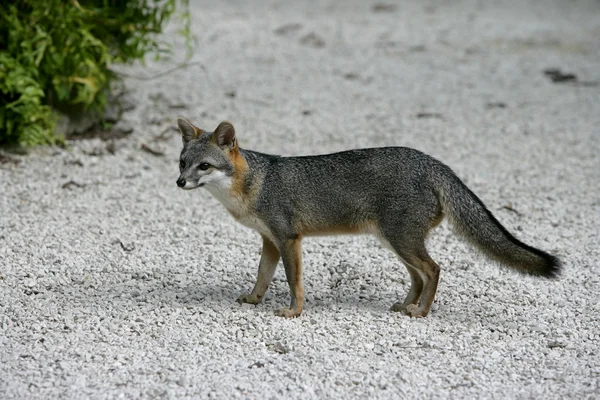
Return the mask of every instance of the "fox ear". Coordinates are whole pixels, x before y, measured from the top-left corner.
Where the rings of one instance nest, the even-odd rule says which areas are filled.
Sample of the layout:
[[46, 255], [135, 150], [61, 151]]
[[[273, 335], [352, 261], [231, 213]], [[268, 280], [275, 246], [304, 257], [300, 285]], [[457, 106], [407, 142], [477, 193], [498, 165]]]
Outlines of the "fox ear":
[[197, 138], [202, 134], [202, 130], [196, 127], [184, 118], [180, 117], [177, 120], [178, 127], [182, 135], [182, 139], [184, 145], [193, 139]]
[[235, 130], [232, 124], [226, 121], [222, 121], [215, 130], [213, 134], [213, 139], [221, 148], [228, 147], [233, 150], [236, 147], [237, 143], [235, 136]]

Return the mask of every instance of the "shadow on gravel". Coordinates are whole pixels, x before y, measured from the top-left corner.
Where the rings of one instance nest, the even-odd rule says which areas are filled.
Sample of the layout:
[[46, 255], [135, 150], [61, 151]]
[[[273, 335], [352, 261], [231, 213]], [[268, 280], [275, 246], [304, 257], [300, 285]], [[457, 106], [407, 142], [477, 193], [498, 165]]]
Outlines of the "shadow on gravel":
[[[179, 308], [196, 309], [201, 312], [206, 309], [238, 309], [242, 307], [235, 301], [243, 292], [248, 291], [248, 287], [225, 283], [212, 284], [204, 282], [191, 283], [168, 282], [157, 279], [145, 280], [142, 285], [138, 280], [133, 279], [114, 284], [106, 282], [101, 285], [88, 285], [77, 283], [47, 291], [36, 291], [33, 295], [37, 296], [44, 293], [52, 297], [57, 296], [57, 301], [67, 308], [83, 307], [100, 311], [112, 312], [121, 310]], [[369, 298], [362, 298], [357, 295], [343, 296], [338, 293], [318, 291], [319, 292], [307, 292], [304, 309], [309, 313], [328, 313], [343, 310], [358, 310], [383, 316], [389, 313], [390, 306], [400, 298], [387, 293]], [[278, 281], [259, 306], [262, 311], [269, 313], [287, 305], [290, 300], [286, 282]]]
[[[116, 312], [140, 312], [145, 313], [149, 310], [162, 309], [190, 309], [201, 313], [210, 310], [240, 310], [243, 308], [236, 301], [239, 295], [249, 289], [240, 285], [224, 283], [212, 284], [204, 282], [169, 282], [158, 279], [145, 280], [142, 285], [136, 278], [113, 284], [107, 282], [98, 286], [76, 283], [47, 290], [28, 290], [26, 294], [30, 296], [41, 296], [52, 299], [65, 308], [71, 310], [84, 308], [95, 314], [112, 314]], [[319, 291], [307, 291], [304, 308], [304, 315], [327, 315], [340, 312], [350, 315], [357, 311], [383, 318], [394, 316], [408, 318], [401, 314], [391, 312], [389, 309], [394, 302], [401, 300], [405, 294], [387, 290], [367, 298], [358, 294], [344, 295], [331, 291], [317, 290]], [[501, 307], [490, 300], [483, 303], [471, 301], [466, 298], [456, 305], [448, 301], [436, 299], [430, 318], [442, 318], [452, 325], [457, 325], [476, 322], [494, 331], [498, 319], [506, 318]], [[290, 299], [286, 282], [278, 280], [259, 306], [260, 311], [268, 314], [288, 304]], [[523, 304], [510, 304], [517, 314], [526, 313], [529, 308]]]
[[[48, 291], [46, 294], [52, 294], [62, 297], [61, 302], [74, 306], [111, 309], [129, 309], [151, 305], [153, 309], [167, 307], [174, 308], [196, 308], [200, 309], [210, 306], [238, 306], [235, 301], [242, 291], [238, 286], [224, 284], [208, 285], [202, 283], [196, 284], [181, 284], [150, 280], [141, 285], [134, 285], [135, 281], [129, 281], [117, 284], [107, 284], [99, 286], [77, 284]], [[34, 295], [42, 294], [46, 291], [36, 291]]]

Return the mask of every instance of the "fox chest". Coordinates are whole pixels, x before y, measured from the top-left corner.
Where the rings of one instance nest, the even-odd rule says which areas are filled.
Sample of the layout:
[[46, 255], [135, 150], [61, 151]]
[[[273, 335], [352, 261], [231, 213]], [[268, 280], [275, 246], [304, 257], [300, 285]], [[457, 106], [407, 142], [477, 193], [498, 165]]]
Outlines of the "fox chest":
[[238, 222], [247, 227], [252, 229], [269, 238], [273, 241], [273, 236], [270, 229], [266, 225], [261, 219], [254, 215], [249, 213], [244, 215], [236, 215], [230, 211], [230, 213]]
[[256, 231], [262, 235], [274, 241], [274, 236], [263, 220], [258, 217], [253, 211], [251, 204], [243, 199], [235, 196], [227, 195], [221, 192], [212, 193], [223, 205], [227, 210], [235, 219], [235, 220], [243, 225]]

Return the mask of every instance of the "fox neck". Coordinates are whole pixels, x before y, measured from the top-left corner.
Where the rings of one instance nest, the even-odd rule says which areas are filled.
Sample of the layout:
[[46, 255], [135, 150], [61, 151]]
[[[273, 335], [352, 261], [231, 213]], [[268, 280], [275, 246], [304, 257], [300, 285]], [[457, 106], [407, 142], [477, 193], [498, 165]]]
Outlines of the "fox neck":
[[230, 154], [230, 159], [233, 166], [233, 172], [230, 176], [225, 174], [214, 180], [210, 185], [206, 185], [206, 189], [237, 219], [243, 218], [251, 212], [251, 196], [244, 192], [245, 183], [248, 172], [248, 164], [237, 149]]
[[247, 207], [242, 197], [238, 195], [232, 190], [233, 186], [233, 179], [229, 177], [214, 183], [205, 187], [232, 215], [237, 216], [243, 214]]

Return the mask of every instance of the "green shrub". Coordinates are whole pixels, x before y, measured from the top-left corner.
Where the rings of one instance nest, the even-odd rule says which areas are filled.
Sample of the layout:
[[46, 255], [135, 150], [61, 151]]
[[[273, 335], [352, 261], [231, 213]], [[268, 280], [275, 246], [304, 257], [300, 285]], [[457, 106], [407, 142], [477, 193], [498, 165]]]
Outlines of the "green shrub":
[[55, 118], [53, 108], [70, 113], [102, 109], [111, 81], [116, 78], [109, 68], [112, 63], [126, 63], [136, 60], [143, 60], [145, 55], [152, 53], [158, 57], [170, 51], [168, 45], [158, 40], [157, 36], [167, 19], [173, 15], [177, 1], [182, 5], [185, 20], [183, 33], [189, 46], [190, 36], [189, 25], [188, 0], [3, 0], [0, 5], [0, 145], [17, 144], [25, 146], [52, 143], [58, 140], [54, 135]]

